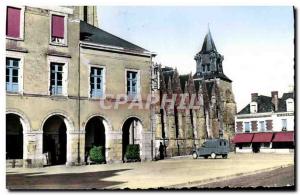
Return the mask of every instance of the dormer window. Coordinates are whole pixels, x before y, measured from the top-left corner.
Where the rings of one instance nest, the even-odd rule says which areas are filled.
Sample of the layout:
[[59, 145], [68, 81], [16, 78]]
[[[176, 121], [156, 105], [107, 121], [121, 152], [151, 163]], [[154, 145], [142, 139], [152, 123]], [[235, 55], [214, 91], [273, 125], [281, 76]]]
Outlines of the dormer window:
[[287, 112], [293, 112], [294, 110], [294, 100], [291, 98], [290, 98], [286, 100], [286, 104]]
[[250, 105], [250, 113], [257, 113], [257, 102], [251, 102]]

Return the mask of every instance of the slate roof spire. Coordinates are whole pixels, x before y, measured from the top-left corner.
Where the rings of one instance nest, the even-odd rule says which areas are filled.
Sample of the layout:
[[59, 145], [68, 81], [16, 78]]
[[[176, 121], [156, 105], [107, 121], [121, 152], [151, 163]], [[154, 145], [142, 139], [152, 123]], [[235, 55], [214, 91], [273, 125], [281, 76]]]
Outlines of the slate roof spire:
[[207, 53], [211, 53], [209, 52], [213, 51], [217, 52], [217, 50], [212, 37], [209, 26], [208, 27], [208, 31], [205, 37], [202, 47], [201, 51], [199, 53], [203, 54]]

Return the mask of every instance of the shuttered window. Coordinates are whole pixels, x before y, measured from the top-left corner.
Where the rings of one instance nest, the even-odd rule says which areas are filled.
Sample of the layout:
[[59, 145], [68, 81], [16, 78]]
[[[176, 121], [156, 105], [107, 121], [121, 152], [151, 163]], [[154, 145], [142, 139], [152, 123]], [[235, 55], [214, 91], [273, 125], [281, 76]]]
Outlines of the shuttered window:
[[272, 120], [266, 120], [266, 129], [269, 131], [273, 129], [273, 124]]
[[21, 14], [21, 10], [20, 8], [8, 7], [7, 8], [7, 13], [6, 30], [6, 34], [8, 37], [19, 38], [20, 38], [20, 26]]
[[257, 131], [258, 127], [256, 126], [258, 126], [257, 121], [251, 121], [251, 130], [253, 131]]
[[242, 132], [243, 128], [243, 122], [236, 122], [236, 131], [238, 132]]
[[62, 43], [64, 38], [64, 30], [65, 32], [64, 19], [65, 19], [64, 16], [54, 15], [52, 15], [52, 19], [51, 32], [52, 41], [55, 42]]

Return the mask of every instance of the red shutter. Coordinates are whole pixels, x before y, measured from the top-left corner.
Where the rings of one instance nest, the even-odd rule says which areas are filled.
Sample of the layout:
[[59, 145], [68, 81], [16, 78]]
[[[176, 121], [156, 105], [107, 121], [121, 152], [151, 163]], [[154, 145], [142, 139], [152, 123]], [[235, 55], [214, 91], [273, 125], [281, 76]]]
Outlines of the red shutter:
[[257, 131], [258, 127], [256, 126], [258, 126], [257, 121], [251, 121], [251, 127], [252, 131]]
[[17, 8], [9, 7], [7, 7], [7, 28], [6, 35], [10, 37], [19, 38], [20, 36], [20, 17], [21, 9]]
[[236, 122], [236, 128], [237, 132], [242, 132], [243, 130], [243, 122]]
[[272, 130], [273, 129], [272, 120], [266, 120], [266, 124], [267, 130]]
[[52, 37], [63, 38], [64, 38], [64, 16], [52, 15]]

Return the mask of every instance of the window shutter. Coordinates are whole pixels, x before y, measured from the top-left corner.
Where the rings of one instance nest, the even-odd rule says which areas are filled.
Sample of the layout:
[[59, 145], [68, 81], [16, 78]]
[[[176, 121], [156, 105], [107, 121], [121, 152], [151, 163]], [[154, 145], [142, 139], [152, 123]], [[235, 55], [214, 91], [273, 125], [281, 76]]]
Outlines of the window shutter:
[[251, 121], [252, 132], [253, 131], [257, 131], [257, 127], [258, 129], [257, 125], [258, 127], [257, 122], [258, 121]]
[[243, 128], [243, 123], [241, 122], [236, 122], [236, 128], [237, 132], [242, 132]]
[[21, 9], [17, 8], [9, 7], [7, 7], [7, 28], [6, 35], [10, 37], [19, 38], [20, 36], [20, 17]]
[[64, 38], [64, 16], [52, 15], [52, 37], [63, 38]]
[[266, 124], [267, 130], [272, 130], [273, 128], [272, 120], [266, 120]]

